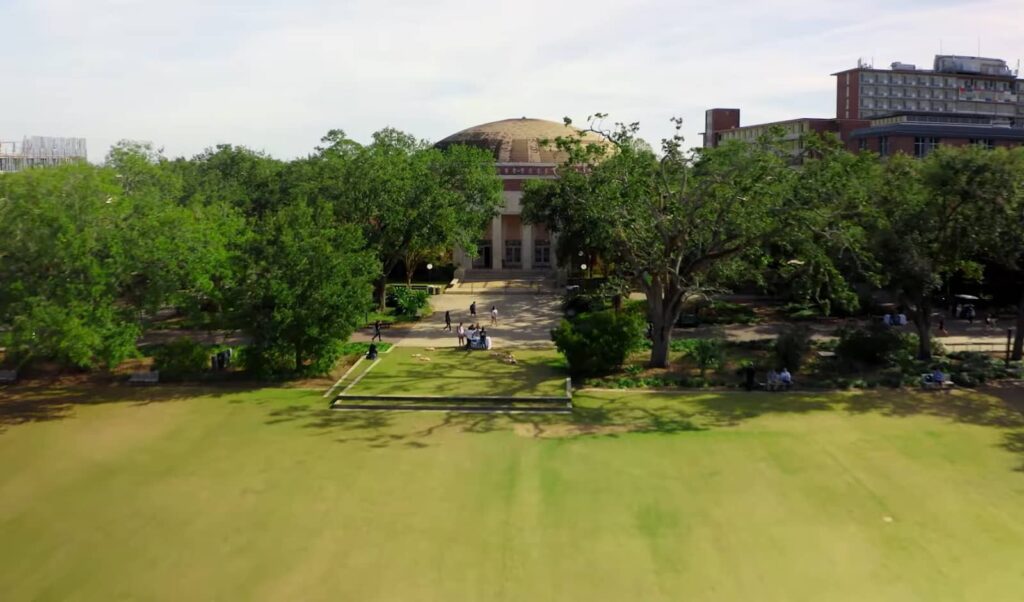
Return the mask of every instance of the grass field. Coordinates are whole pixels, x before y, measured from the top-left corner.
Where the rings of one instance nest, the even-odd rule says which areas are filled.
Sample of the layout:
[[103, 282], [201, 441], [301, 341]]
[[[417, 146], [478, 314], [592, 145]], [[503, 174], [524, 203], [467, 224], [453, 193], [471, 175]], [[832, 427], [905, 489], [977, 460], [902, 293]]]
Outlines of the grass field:
[[389, 353], [381, 354], [379, 363], [370, 369], [372, 362], [365, 361], [353, 371], [339, 389], [344, 390], [345, 385], [362, 376], [354, 386], [345, 393], [351, 395], [449, 395], [472, 396], [561, 396], [565, 394], [565, 376], [563, 360], [548, 350], [515, 350], [516, 365], [505, 363], [503, 351], [470, 351], [449, 347], [431, 349], [395, 347]]
[[4, 601], [37, 600], [830, 600], [1019, 600], [1024, 589], [1024, 420], [993, 397], [885, 392], [818, 396], [716, 393], [688, 395], [583, 393], [572, 416], [338, 412], [325, 409], [321, 391], [278, 389], [216, 391], [164, 386], [148, 390], [119, 388], [111, 391], [0, 390], [0, 596]]

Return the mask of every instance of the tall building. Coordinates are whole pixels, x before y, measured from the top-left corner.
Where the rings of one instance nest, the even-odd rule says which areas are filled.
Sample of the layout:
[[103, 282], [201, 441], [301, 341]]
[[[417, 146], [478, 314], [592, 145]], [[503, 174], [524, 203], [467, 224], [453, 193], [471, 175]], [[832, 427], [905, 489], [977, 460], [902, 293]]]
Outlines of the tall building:
[[79, 161], [87, 160], [86, 140], [82, 138], [72, 138], [32, 136], [23, 138], [22, 142], [6, 141], [0, 140], [0, 173], [13, 172], [32, 167], [40, 167], [57, 165]]
[[[921, 157], [940, 144], [960, 145], [979, 144], [989, 147], [1024, 144], [1024, 82], [1002, 59], [949, 55], [937, 55], [932, 69], [920, 69], [910, 63], [894, 62], [889, 69], [877, 69], [861, 62], [854, 68], [836, 73], [836, 117], [823, 119], [806, 118], [740, 127], [736, 109], [709, 109], [706, 118], [705, 146], [714, 146], [726, 139], [755, 139], [771, 127], [780, 126], [786, 130], [786, 143], [797, 157], [802, 149], [802, 137], [811, 132], [834, 131], [850, 150], [871, 150], [885, 155], [899, 151]], [[721, 111], [736, 111], [735, 124], [717, 114]]]

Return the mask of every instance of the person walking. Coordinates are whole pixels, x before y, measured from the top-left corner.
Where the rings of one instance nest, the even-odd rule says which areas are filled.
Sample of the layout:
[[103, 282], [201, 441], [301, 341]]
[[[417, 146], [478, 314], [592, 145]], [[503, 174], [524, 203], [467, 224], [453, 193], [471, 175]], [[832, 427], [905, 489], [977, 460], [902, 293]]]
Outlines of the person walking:
[[456, 333], [458, 337], [458, 346], [462, 348], [465, 344], [466, 336], [466, 331], [464, 326], [462, 322], [460, 322], [457, 328]]
[[452, 328], [451, 324], [451, 320], [450, 311], [446, 310], [444, 318], [445, 322], [445, 326], [444, 330], [451, 332]]
[[492, 305], [492, 307], [490, 311], [491, 321], [491, 325], [497, 325], [498, 321], [497, 317], [498, 313], [496, 306]]
[[477, 302], [473, 301], [470, 306], [469, 311], [470, 309], [470, 314], [472, 318], [475, 318], [477, 314], [476, 309], [476, 303]]
[[373, 327], [375, 332], [371, 338], [371, 344], [374, 340], [378, 340], [382, 342], [381, 324], [381, 320], [376, 320]]

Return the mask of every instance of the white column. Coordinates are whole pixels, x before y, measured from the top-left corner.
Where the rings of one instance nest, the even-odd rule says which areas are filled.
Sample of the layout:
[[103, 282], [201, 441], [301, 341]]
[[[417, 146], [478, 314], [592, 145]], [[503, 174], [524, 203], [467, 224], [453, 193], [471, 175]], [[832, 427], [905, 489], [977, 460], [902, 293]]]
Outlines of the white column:
[[492, 262], [494, 270], [501, 270], [504, 256], [504, 243], [502, 227], [502, 215], [500, 214], [492, 219], [491, 235], [492, 245]]
[[525, 270], [531, 270], [533, 267], [534, 252], [533, 245], [533, 234], [532, 225], [523, 223], [522, 226], [521, 244], [522, 260], [522, 268]]

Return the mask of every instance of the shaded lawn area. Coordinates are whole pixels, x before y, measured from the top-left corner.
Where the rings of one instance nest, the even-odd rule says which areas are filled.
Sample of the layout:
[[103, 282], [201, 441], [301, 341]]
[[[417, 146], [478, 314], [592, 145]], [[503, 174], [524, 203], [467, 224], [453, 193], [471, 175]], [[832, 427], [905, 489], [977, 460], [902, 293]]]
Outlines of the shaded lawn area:
[[[1024, 419], [996, 395], [891, 391], [807, 395], [723, 393], [579, 393], [573, 416], [487, 415], [393, 412], [338, 412], [325, 409], [321, 391], [292, 389], [220, 390], [162, 386], [150, 389], [0, 390], [0, 589], [8, 599], [446, 600], [1015, 600], [1024, 589]], [[1010, 400], [1019, 399], [1019, 391], [994, 391]]]
[[379, 356], [380, 362], [370, 370], [372, 362], [364, 361], [342, 385], [341, 389], [365, 372], [365, 376], [353, 387], [345, 392], [350, 395], [399, 395], [492, 396], [560, 396], [565, 395], [565, 380], [564, 361], [555, 350], [513, 350], [517, 364], [509, 364], [504, 359], [506, 351], [468, 351], [451, 347], [417, 348], [399, 346]]

